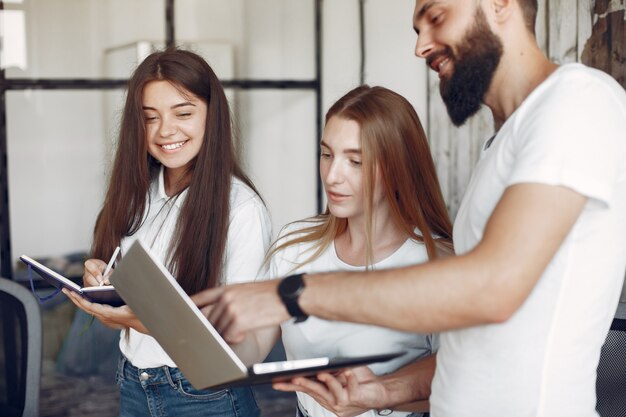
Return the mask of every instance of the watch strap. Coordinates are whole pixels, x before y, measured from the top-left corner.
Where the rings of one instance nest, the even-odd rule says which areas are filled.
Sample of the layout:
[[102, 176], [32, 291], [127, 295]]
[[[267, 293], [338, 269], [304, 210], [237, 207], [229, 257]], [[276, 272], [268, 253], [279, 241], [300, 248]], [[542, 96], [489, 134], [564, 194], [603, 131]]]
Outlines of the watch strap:
[[[301, 308], [298, 301], [301, 293], [305, 287], [303, 279], [303, 273], [290, 275], [284, 278], [279, 285], [278, 291], [281, 299], [287, 310], [292, 317], [295, 317], [295, 322], [298, 323], [305, 320], [309, 317]], [[288, 293], [283, 290], [287, 287], [292, 288], [296, 285], [296, 290]]]

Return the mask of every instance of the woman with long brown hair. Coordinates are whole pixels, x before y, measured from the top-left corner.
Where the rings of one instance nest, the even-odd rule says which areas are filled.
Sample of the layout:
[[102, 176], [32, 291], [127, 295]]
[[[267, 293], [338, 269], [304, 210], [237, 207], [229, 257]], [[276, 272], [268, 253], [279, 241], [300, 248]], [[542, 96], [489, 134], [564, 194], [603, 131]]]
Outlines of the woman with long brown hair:
[[[106, 267], [105, 262], [119, 244], [123, 255], [135, 240], [140, 239], [167, 267], [185, 291], [190, 294], [225, 283], [239, 282], [263, 275], [262, 264], [272, 233], [267, 209], [253, 185], [240, 168], [236, 160], [232, 138], [229, 106], [220, 81], [204, 59], [192, 52], [175, 49], [150, 54], [138, 67], [130, 79], [117, 150], [104, 203], [95, 225], [92, 258], [85, 263], [84, 285], [97, 285], [108, 278], [102, 275]], [[107, 326], [123, 329], [120, 339], [121, 357], [116, 378], [121, 390], [121, 416], [166, 415], [215, 416], [260, 415], [249, 387], [218, 390], [195, 390], [169, 357], [127, 306], [117, 308], [88, 302], [80, 297], [70, 296], [77, 306], [99, 318]], [[242, 361], [252, 363], [261, 359], [256, 341], [247, 341], [238, 346]], [[146, 288], [145, 296], [150, 298], [150, 288]]]
[[[269, 253], [271, 277], [339, 270], [386, 269], [429, 261], [452, 252], [452, 228], [440, 189], [429, 147], [418, 117], [410, 103], [397, 93], [382, 87], [360, 86], [339, 99], [328, 111], [321, 146], [320, 171], [328, 202], [327, 209], [322, 215], [287, 225]], [[329, 321], [311, 317], [302, 322], [288, 321], [282, 325], [282, 337], [288, 359], [301, 359], [322, 356], [355, 356], [405, 350], [407, 354], [390, 362], [370, 365], [371, 372], [365, 369], [352, 371], [349, 385], [328, 374], [320, 375], [317, 380], [297, 378], [289, 383], [274, 384], [275, 388], [298, 392], [298, 412], [300, 416], [327, 417], [335, 415], [350, 415], [375, 416], [377, 411], [369, 409], [366, 404], [384, 400], [386, 385], [377, 375], [388, 374], [412, 383], [401, 384], [404, 389], [415, 389], [415, 398], [427, 399], [434, 368], [434, 353], [437, 347], [436, 335], [405, 333], [373, 326]], [[354, 388], [357, 374], [369, 384], [359, 401], [351, 401], [347, 393], [348, 385]], [[428, 404], [420, 403], [407, 409], [414, 411], [426, 411]], [[406, 416], [408, 412], [387, 410], [387, 415]]]

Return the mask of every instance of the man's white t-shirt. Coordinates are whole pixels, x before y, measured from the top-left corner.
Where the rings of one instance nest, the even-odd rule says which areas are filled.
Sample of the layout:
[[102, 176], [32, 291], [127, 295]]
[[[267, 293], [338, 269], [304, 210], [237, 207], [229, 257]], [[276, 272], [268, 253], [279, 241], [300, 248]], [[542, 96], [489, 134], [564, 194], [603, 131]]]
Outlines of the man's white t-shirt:
[[588, 198], [588, 202], [572, 229], [525, 302], [506, 323], [485, 325], [442, 333], [431, 397], [432, 417], [559, 417], [596, 417], [595, 381], [600, 352], [617, 307], [626, 267], [626, 93], [618, 83], [606, 74], [579, 64], [569, 64], [562, 66], [531, 93], [501, 128], [491, 145], [487, 143], [473, 174], [454, 225], [455, 251], [460, 254], [468, 252], [481, 240], [486, 223], [508, 185], [524, 183], [537, 183], [567, 187]]
[[[227, 284], [249, 281], [259, 278], [267, 278], [266, 272], [261, 269], [271, 238], [271, 224], [268, 211], [259, 196], [239, 179], [233, 177], [231, 184], [230, 199], [230, 221], [228, 231], [223, 276]], [[135, 240], [140, 239], [164, 264], [182, 204], [189, 190], [184, 190], [177, 199], [172, 200], [165, 193], [163, 178], [163, 168], [156, 180], [152, 182], [149, 193], [151, 202], [143, 223], [140, 228], [134, 235], [123, 238], [120, 246], [122, 255], [128, 251]], [[122, 331], [119, 344], [122, 354], [137, 368], [152, 368], [162, 366], [176, 367], [175, 364], [154, 338], [129, 328], [128, 337], [126, 329]], [[146, 291], [145, 297], [150, 297], [150, 292]]]
[[[304, 359], [325, 356], [358, 356], [407, 350], [407, 354], [391, 361], [369, 365], [370, 369], [377, 375], [387, 374], [417, 359], [434, 353], [438, 345], [437, 335], [407, 333], [376, 326], [324, 320], [311, 316], [304, 322], [296, 323], [292, 320], [282, 324], [282, 339], [288, 359]], [[308, 258], [313, 252], [309, 250], [312, 246], [310, 242], [290, 246], [274, 255], [271, 260], [270, 276], [284, 276], [295, 273], [310, 273], [342, 270], [351, 271], [363, 271], [364, 267], [350, 265], [344, 262], [338, 257], [333, 243], [317, 259], [300, 267], [292, 269]], [[409, 239], [392, 254], [374, 265], [373, 269], [385, 269], [405, 266], [424, 262], [429, 259], [423, 243]], [[311, 417], [331, 417], [335, 415], [325, 409], [311, 397], [298, 391], [298, 401]], [[301, 229], [303, 224], [289, 225], [280, 235], [284, 236], [288, 231]], [[373, 417], [377, 415], [374, 409], [360, 415], [362, 417]], [[392, 412], [391, 417], [407, 416], [408, 412]]]

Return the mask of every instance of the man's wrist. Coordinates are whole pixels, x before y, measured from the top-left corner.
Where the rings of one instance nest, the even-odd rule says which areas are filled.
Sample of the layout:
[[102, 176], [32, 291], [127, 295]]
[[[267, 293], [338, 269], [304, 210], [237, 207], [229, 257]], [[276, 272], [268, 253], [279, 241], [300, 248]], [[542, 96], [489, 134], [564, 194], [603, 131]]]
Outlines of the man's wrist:
[[301, 309], [299, 302], [299, 298], [305, 288], [305, 283], [303, 277], [304, 274], [296, 274], [285, 277], [281, 280], [277, 288], [278, 294], [285, 307], [291, 316], [296, 318], [295, 322], [301, 322], [307, 319], [308, 315]]

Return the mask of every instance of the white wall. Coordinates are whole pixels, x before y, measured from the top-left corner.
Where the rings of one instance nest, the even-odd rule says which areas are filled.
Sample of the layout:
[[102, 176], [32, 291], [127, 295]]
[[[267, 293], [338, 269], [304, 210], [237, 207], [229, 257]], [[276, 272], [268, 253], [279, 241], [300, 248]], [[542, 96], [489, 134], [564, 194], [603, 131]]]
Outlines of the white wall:
[[[114, 139], [116, 130], [111, 127], [119, 113], [110, 103], [121, 103], [121, 92], [79, 91], [19, 92], [8, 93], [9, 176], [12, 247], [14, 259], [23, 253], [33, 256], [55, 256], [88, 249], [94, 220], [102, 200], [107, 163], [106, 150]], [[249, 90], [231, 93], [238, 136], [238, 144], [244, 165], [261, 191], [272, 213], [275, 232], [286, 222], [316, 214], [316, 159], [315, 96], [311, 91]], [[25, 72], [9, 69], [8, 77], [101, 77], [105, 75], [106, 51], [139, 41], [162, 41], [165, 37], [163, 3], [155, 0], [33, 0], [25, 2], [29, 67]], [[233, 46], [234, 74], [239, 78], [262, 79], [310, 79], [314, 77], [314, 3], [306, 0], [176, 0], [176, 36], [179, 40], [220, 42]], [[412, 0], [368, 0], [366, 4], [366, 83], [389, 87], [406, 96], [414, 105], [426, 124], [426, 73], [424, 65], [413, 56], [414, 34], [411, 26]], [[328, 0], [323, 2], [323, 111], [339, 97], [359, 83], [359, 47], [358, 0]]]
[[[365, 6], [365, 83], [387, 87], [403, 95], [413, 104], [425, 127], [427, 122], [426, 114], [427, 104], [426, 85], [427, 87], [426, 68], [424, 61], [415, 57], [414, 52], [416, 36], [412, 26], [412, 18], [414, 2], [407, 0], [367, 0]], [[324, 2], [324, 108], [327, 109], [334, 101], [359, 83], [359, 73], [360, 61], [358, 1], [333, 0]]]

